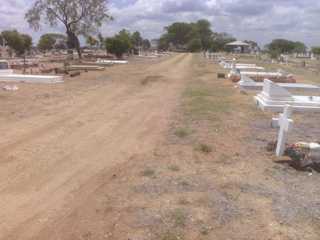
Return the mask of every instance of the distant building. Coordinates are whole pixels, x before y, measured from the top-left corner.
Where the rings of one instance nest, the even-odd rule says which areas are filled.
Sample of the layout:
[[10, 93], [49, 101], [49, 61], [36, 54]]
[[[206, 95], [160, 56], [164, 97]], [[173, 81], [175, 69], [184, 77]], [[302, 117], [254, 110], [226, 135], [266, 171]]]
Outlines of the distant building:
[[236, 41], [226, 44], [226, 48], [231, 51], [235, 53], [249, 53], [251, 52], [251, 48], [250, 44], [240, 41]]

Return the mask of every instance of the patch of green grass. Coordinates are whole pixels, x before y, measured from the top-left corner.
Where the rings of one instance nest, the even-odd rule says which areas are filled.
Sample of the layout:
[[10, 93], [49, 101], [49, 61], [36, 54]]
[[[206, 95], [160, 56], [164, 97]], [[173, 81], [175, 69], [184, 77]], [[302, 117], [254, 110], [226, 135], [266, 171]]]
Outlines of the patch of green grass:
[[184, 138], [188, 136], [189, 134], [190, 136], [191, 131], [189, 129], [183, 128], [180, 128], [176, 129], [174, 133], [177, 137], [182, 138]]
[[171, 165], [167, 168], [170, 170], [174, 172], [176, 172], [180, 171], [180, 170], [179, 166], [175, 165]]
[[141, 172], [141, 175], [144, 177], [155, 177], [155, 171], [152, 169], [148, 169], [150, 168], [146, 169], [145, 170]]
[[212, 152], [213, 151], [211, 146], [210, 146], [206, 144], [201, 144], [203, 143], [199, 144], [198, 147], [197, 145], [195, 149], [198, 151], [200, 151], [200, 152], [208, 154]]
[[185, 227], [187, 222], [187, 216], [186, 212], [182, 209], [175, 209], [172, 213], [171, 217], [174, 223], [174, 226], [177, 227]]
[[232, 96], [232, 90], [222, 86], [213, 86], [203, 82], [200, 82], [196, 85], [192, 85], [186, 89], [183, 95], [184, 99], [184, 109], [187, 116], [193, 120], [204, 120], [219, 121], [221, 117], [221, 114], [228, 113], [231, 109], [231, 103], [230, 96]]

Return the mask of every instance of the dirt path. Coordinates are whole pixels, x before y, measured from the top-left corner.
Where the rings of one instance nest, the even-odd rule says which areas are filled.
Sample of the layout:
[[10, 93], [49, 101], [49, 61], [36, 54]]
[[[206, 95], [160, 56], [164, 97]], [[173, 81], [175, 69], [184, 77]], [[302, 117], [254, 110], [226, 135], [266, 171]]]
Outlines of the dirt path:
[[32, 239], [40, 232], [42, 228], [62, 218], [69, 213], [99, 187], [99, 179], [113, 169], [132, 160], [132, 156], [152, 151], [158, 143], [162, 141], [169, 126], [169, 118], [175, 108], [191, 66], [192, 55], [185, 54], [175, 56], [167, 60], [142, 69], [136, 68], [124, 73], [113, 74], [115, 78], [119, 77], [126, 78], [122, 83], [116, 82], [90, 90], [73, 98], [72, 104], [57, 110], [49, 107], [45, 115], [39, 114], [22, 120], [10, 122], [1, 128], [2, 135], [0, 148], [2, 155], [0, 165], [0, 203], [2, 207], [0, 211], [0, 239]]
[[[0, 92], [0, 151], [0, 239], [19, 240], [119, 240], [221, 240], [318, 240], [320, 235], [320, 185], [320, 174], [298, 171], [290, 166], [286, 158], [277, 158], [266, 150], [267, 142], [276, 139], [277, 131], [269, 127], [272, 114], [259, 111], [252, 100], [253, 95], [240, 94], [230, 81], [217, 79], [217, 73], [224, 70], [217, 65], [205, 59], [199, 54], [178, 54], [171, 57], [149, 62], [145, 60], [133, 61], [130, 65], [112, 67], [101, 73], [85, 73], [79, 78], [69, 79], [62, 85], [43, 86], [21, 84], [17, 92]], [[318, 123], [319, 113], [306, 116], [294, 116], [295, 126], [289, 141], [303, 139], [319, 139]]]

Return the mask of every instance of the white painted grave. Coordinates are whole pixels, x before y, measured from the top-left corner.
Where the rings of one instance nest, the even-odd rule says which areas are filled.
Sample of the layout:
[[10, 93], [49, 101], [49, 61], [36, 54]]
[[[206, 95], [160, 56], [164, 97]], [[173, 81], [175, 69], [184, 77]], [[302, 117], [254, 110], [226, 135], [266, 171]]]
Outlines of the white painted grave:
[[264, 80], [263, 91], [254, 97], [257, 106], [263, 110], [267, 110], [275, 112], [282, 112], [286, 105], [291, 105], [294, 111], [320, 111], [320, 97], [316, 96], [302, 96], [292, 95], [289, 91], [275, 83], [271, 81], [266, 79]]
[[272, 123], [273, 127], [279, 127], [279, 131], [278, 135], [276, 152], [276, 156], [280, 157], [284, 154], [289, 131], [291, 130], [293, 124], [293, 120], [291, 119], [290, 118], [292, 114], [293, 109], [290, 105], [286, 105], [284, 109], [284, 113], [283, 113], [279, 115], [279, 118], [273, 118]]
[[[282, 87], [289, 91], [301, 91], [301, 94], [315, 94], [319, 95], [320, 93], [320, 87], [315, 85], [310, 84], [292, 83], [274, 83]], [[242, 91], [260, 91], [263, 89], [264, 83], [262, 82], [257, 82], [245, 75], [241, 75], [241, 80], [237, 83], [239, 87]]]
[[63, 82], [63, 77], [61, 76], [56, 76], [36, 75], [16, 74], [14, 74], [12, 69], [9, 68], [9, 66], [8, 62], [4, 60], [0, 60], [0, 82], [17, 82], [36, 83], [58, 83]]
[[128, 64], [128, 61], [124, 60], [112, 60], [98, 59], [96, 63], [104, 63], [119, 64]]
[[4, 74], [2, 75], [0, 75], [0, 82], [15, 82], [34, 83], [62, 83], [63, 81], [63, 77], [61, 76], [57, 76], [33, 75], [15, 74], [7, 74], [9, 75]]
[[284, 74], [280, 72], [271, 72], [255, 71], [241, 71], [241, 74], [244, 75], [251, 77], [263, 77], [267, 78], [272, 77], [277, 77], [279, 78], [284, 76]]

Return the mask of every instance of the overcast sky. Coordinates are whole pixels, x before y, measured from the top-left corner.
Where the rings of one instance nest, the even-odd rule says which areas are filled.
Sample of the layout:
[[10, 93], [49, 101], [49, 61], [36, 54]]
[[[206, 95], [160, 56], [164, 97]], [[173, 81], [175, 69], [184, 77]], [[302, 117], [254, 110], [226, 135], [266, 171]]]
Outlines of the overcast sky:
[[[138, 30], [147, 38], [158, 38], [163, 32], [163, 27], [175, 21], [195, 21], [202, 18], [208, 19], [212, 24], [214, 31], [225, 32], [230, 33], [240, 40], [254, 40], [263, 45], [275, 38], [285, 38], [297, 41], [302, 41], [311, 46], [320, 46], [320, 0], [199, 0], [109, 0], [109, 9], [110, 13], [115, 19], [114, 21], [104, 25], [101, 31], [104, 35], [110, 35], [124, 28], [131, 30], [131, 31]], [[35, 0], [0, 0], [0, 30], [15, 28], [20, 31], [31, 34], [37, 39], [41, 33], [36, 33], [31, 30], [24, 20], [24, 14]], [[52, 29], [44, 28], [43, 31], [63, 31], [63, 28]]]

